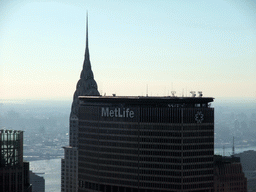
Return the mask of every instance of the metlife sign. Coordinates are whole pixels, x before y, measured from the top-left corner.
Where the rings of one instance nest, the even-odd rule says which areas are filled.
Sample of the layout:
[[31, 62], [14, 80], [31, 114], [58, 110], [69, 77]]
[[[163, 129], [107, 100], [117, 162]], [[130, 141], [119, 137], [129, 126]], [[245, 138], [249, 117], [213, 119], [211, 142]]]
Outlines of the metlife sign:
[[129, 108], [117, 108], [111, 109], [108, 107], [102, 107], [101, 110], [101, 117], [108, 117], [125, 118], [129, 118], [131, 119], [135, 117], [135, 115], [134, 111]]

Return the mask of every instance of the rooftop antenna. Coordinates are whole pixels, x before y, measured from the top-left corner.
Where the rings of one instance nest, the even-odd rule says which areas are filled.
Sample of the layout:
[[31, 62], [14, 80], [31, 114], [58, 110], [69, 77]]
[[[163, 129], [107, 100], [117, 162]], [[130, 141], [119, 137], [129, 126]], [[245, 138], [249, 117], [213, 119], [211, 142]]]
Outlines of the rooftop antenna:
[[189, 92], [193, 95], [191, 96], [194, 97], [196, 96], [195, 91], [191, 91]]
[[146, 97], [148, 97], [148, 85], [147, 83], [146, 92]]
[[232, 152], [232, 156], [233, 158], [235, 153], [234, 140], [234, 135], [233, 137], [233, 143]]
[[225, 146], [223, 146], [223, 156], [225, 156]]
[[176, 91], [171, 91], [172, 97], [175, 97]]

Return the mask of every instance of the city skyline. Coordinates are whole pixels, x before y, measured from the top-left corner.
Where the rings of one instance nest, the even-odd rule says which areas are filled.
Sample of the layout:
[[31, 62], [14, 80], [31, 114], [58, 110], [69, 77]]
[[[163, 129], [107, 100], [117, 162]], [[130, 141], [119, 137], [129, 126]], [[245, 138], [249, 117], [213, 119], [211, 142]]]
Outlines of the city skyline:
[[90, 58], [94, 77], [98, 85], [98, 89], [101, 94], [134, 95], [164, 96], [171, 95], [171, 91], [175, 90], [178, 96], [189, 96], [190, 91], [203, 91], [204, 96], [223, 97], [256, 97], [256, 61], [255, 14], [256, 4], [252, 1], [218, 1], [206, 3], [199, 1], [172, 1], [139, 1], [120, 2], [112, 1], [76, 1], [72, 3], [65, 1], [42, 1], [30, 0], [8, 2], [4, 0], [0, 4], [1, 27], [0, 48], [1, 52], [0, 59], [2, 64], [1, 71], [1, 99], [72, 99], [83, 64], [85, 45], [85, 28], [86, 10], [89, 10], [89, 40]]

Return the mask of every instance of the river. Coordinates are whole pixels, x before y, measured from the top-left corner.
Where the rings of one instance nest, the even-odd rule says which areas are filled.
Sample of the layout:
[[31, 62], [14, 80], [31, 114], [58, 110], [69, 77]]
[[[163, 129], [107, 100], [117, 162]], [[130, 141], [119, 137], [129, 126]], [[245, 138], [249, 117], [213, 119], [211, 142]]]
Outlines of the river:
[[[58, 159], [42, 160], [34, 161], [30, 161], [30, 170], [31, 170], [36, 173], [40, 173], [39, 176], [43, 176], [45, 180], [45, 191], [48, 192], [60, 192], [61, 190], [61, 160], [60, 158]], [[256, 146], [252, 147], [250, 147], [236, 148], [235, 151], [236, 153], [240, 153], [244, 151], [252, 150], [256, 151]], [[223, 155], [223, 148], [215, 148], [215, 154], [218, 154]], [[232, 154], [232, 148], [226, 148], [225, 151], [225, 155], [228, 156]]]
[[40, 173], [37, 175], [42, 176], [43, 176], [45, 180], [45, 192], [60, 192], [61, 190], [61, 185], [60, 187], [61, 181], [61, 159], [49, 159], [51, 160], [46, 160], [30, 161], [30, 170], [34, 172], [35, 173]]

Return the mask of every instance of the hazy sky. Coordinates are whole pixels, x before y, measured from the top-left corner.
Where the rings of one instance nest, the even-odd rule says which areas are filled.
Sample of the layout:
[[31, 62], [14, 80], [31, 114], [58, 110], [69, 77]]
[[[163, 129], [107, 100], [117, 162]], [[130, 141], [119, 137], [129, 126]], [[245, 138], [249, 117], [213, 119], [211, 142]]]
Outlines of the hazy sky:
[[216, 0], [212, 1], [202, 0], [146, 0], [110, 0], [106, 1], [100, 0], [65, 0], [0, 0], [0, 79], [0, 98], [5, 99], [71, 99], [80, 75], [84, 58], [86, 9], [89, 13], [89, 46], [92, 69], [101, 94], [134, 95], [145, 95], [148, 86], [148, 94], [162, 96], [170, 94], [171, 90], [175, 90], [180, 97], [184, 91], [184, 96], [189, 95], [189, 91], [203, 91], [204, 96], [219, 97], [256, 97], [256, 1], [228, 0]]

